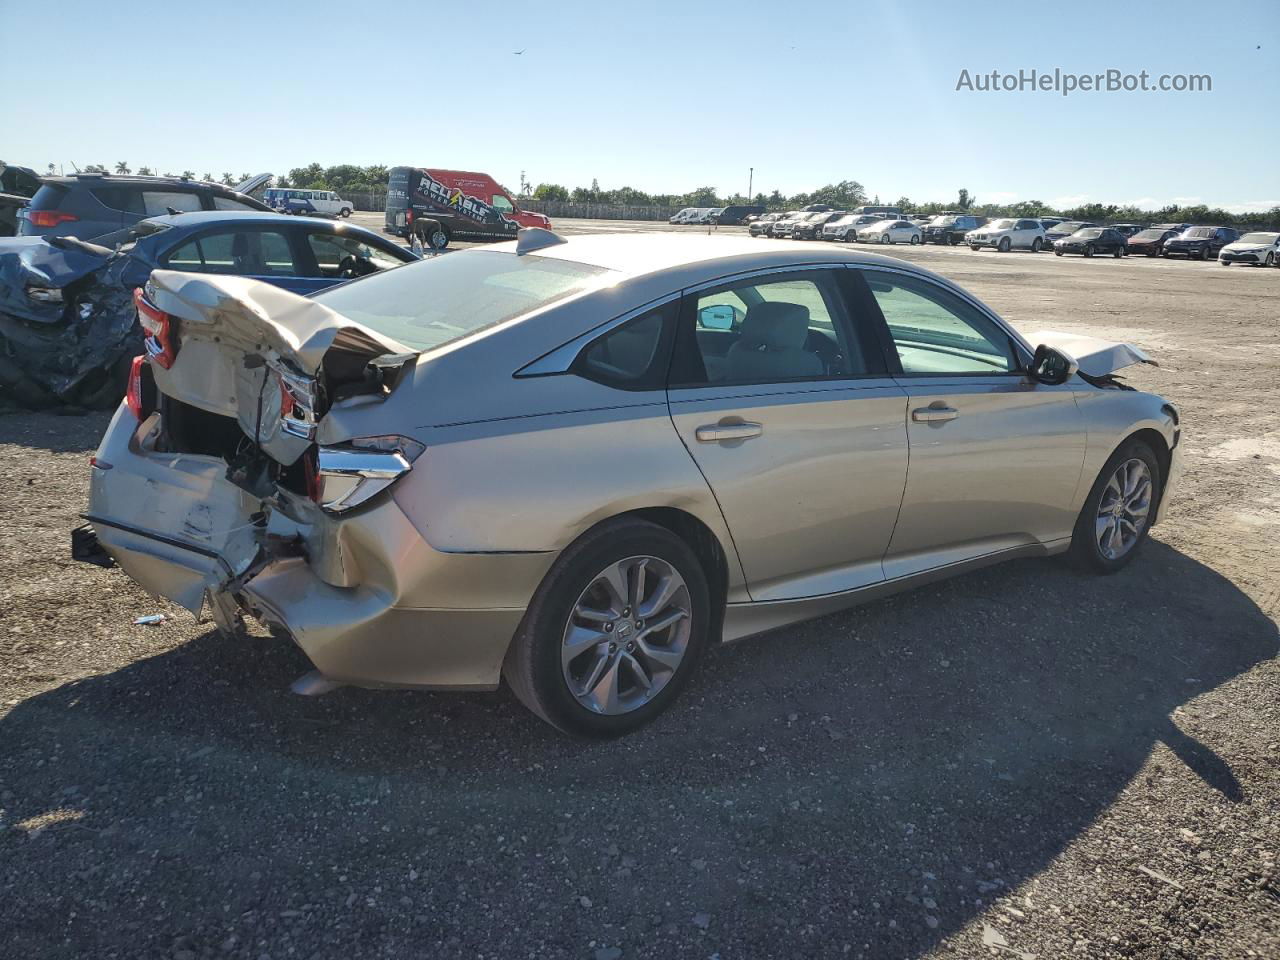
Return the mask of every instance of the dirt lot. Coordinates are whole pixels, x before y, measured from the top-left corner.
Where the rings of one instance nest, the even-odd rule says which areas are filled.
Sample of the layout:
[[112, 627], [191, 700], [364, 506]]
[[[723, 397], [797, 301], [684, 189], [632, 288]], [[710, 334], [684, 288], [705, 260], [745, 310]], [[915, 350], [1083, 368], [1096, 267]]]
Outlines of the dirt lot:
[[[1133, 382], [1173, 398], [1184, 411], [1185, 476], [1171, 511], [1135, 564], [1112, 579], [1085, 578], [1056, 561], [1020, 561], [715, 651], [680, 703], [660, 722], [619, 744], [565, 741], [526, 714], [507, 694], [455, 696], [346, 690], [308, 700], [285, 690], [307, 666], [298, 650], [262, 636], [234, 645], [111, 572], [70, 562], [67, 537], [87, 494], [87, 461], [106, 418], [0, 415], [0, 605], [0, 955], [11, 957], [578, 957], [582, 958], [947, 957], [1231, 958], [1280, 956], [1280, 639], [1280, 406], [1280, 270], [895, 247], [894, 252], [957, 279], [1026, 331], [1052, 327], [1138, 342], [1163, 364], [1134, 372]], [[158, 627], [133, 626], [135, 616], [163, 610], [175, 618]], [[567, 233], [601, 226], [558, 223]]]

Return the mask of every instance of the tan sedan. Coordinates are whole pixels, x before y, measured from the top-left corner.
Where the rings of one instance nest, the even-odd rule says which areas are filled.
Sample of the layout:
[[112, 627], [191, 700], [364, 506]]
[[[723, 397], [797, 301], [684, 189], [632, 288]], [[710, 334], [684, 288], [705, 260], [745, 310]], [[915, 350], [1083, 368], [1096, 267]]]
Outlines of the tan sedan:
[[1062, 553], [1103, 574], [1128, 563], [1160, 515], [1178, 459], [1178, 411], [1164, 399], [1124, 387], [1110, 374], [1145, 357], [1131, 346], [1046, 333], [1026, 340], [975, 298], [942, 277], [898, 260], [839, 249], [735, 238], [633, 234], [571, 238], [530, 229], [516, 242], [444, 255], [348, 283], [307, 299], [248, 279], [156, 271], [138, 301], [148, 349], [94, 459], [88, 521], [75, 546], [88, 559], [112, 558], [144, 587], [214, 619], [231, 635], [245, 613], [292, 637], [316, 667], [294, 689], [319, 693], [337, 684], [491, 690], [504, 677], [528, 708], [563, 730], [597, 737], [628, 732], [670, 706], [709, 643], [746, 636], [1007, 558]]

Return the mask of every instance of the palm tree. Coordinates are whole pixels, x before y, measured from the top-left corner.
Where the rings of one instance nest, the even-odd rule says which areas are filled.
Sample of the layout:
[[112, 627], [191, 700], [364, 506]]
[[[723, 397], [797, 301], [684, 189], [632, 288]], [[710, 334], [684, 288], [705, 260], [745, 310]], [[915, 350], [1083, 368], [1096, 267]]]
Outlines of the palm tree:
[[47, 166], [47, 171], [49, 175], [54, 175], [55, 171], [55, 164], [51, 161]]
[[207, 172], [202, 176], [202, 180], [206, 182], [215, 182], [212, 174]]
[[127, 161], [118, 161], [115, 166], [115, 173], [118, 175], [127, 175], [132, 173]]
[[237, 181], [235, 181], [233, 175], [229, 172], [223, 172], [221, 179], [221, 184], [228, 186], [234, 186]]
[[184, 170], [182, 174], [182, 178], [187, 179], [194, 179], [195, 175], [194, 171], [188, 170]]
[[138, 174], [142, 176], [149, 176], [153, 175], [150, 167], [146, 166], [141, 166], [138, 170]]

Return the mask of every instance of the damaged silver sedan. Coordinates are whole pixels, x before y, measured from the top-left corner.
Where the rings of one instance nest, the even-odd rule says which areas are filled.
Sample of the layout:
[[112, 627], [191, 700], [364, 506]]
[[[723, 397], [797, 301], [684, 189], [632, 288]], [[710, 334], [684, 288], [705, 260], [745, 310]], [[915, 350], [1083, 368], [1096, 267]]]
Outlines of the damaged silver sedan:
[[83, 554], [99, 543], [138, 583], [199, 613], [206, 608], [229, 635], [246, 614], [293, 638], [316, 667], [296, 688], [315, 693], [336, 685], [492, 690], [503, 676], [527, 707], [562, 730], [593, 737], [623, 734], [670, 706], [710, 643], [754, 634], [1007, 558], [1066, 553], [1085, 568], [1106, 574], [1128, 564], [1161, 514], [1176, 472], [1180, 428], [1173, 404], [1125, 385], [1116, 370], [1147, 359], [1137, 347], [1051, 333], [1025, 339], [962, 288], [915, 265], [875, 255], [732, 238], [626, 235], [562, 238], [529, 229], [514, 243], [463, 251], [355, 281], [306, 299], [253, 280], [155, 271], [140, 299], [148, 349], [94, 459]]

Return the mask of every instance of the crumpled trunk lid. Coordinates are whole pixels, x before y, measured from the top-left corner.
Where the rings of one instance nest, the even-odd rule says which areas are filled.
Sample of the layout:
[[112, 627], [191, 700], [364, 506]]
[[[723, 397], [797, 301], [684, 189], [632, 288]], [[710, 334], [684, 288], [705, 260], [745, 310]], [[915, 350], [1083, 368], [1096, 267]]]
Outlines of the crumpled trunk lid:
[[320, 304], [267, 283], [241, 277], [211, 276], [156, 269], [146, 285], [145, 299], [170, 318], [170, 339], [176, 350], [170, 367], [151, 363], [156, 386], [165, 395], [205, 410], [236, 418], [243, 432], [269, 457], [286, 466], [293, 464], [313, 442], [315, 425], [327, 409], [336, 378], [358, 376], [370, 359], [389, 354], [411, 354], [415, 351]]

